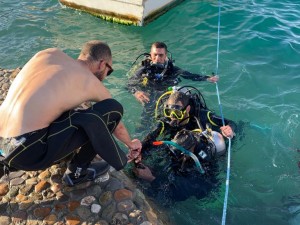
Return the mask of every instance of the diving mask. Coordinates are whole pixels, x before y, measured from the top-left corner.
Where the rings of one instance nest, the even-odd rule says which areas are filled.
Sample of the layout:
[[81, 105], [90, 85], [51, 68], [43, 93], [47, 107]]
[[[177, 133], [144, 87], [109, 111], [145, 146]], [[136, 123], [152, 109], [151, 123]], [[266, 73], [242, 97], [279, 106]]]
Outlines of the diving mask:
[[168, 118], [173, 118], [171, 117], [178, 119], [178, 120], [182, 120], [183, 119], [186, 112], [186, 107], [184, 107], [177, 105], [165, 105], [163, 112], [164, 112], [164, 116]]

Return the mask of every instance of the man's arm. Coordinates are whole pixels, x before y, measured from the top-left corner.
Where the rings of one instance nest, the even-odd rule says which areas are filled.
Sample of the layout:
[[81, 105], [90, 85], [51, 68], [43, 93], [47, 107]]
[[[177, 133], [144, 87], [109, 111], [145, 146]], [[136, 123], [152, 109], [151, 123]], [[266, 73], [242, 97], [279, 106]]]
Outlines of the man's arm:
[[223, 127], [223, 122], [221, 117], [216, 115], [213, 113], [209, 111], [207, 111], [206, 114], [206, 116], [209, 122], [214, 126], [218, 126], [220, 129], [223, 135], [224, 136], [229, 138], [233, 138], [235, 134], [234, 131], [235, 129], [236, 131], [236, 123], [231, 120], [224, 118], [225, 127], [224, 125]]
[[113, 133], [116, 138], [122, 142], [131, 150], [136, 150], [141, 151], [142, 146], [140, 141], [137, 139], [131, 139], [129, 134], [126, 128], [122, 122], [120, 121], [118, 125], [115, 129]]
[[145, 66], [141, 66], [135, 73], [132, 77], [129, 78], [128, 85], [128, 90], [134, 95], [137, 100], [143, 104], [143, 103], [147, 103], [150, 101], [149, 97], [146, 93], [142, 91], [140, 86], [142, 85], [142, 74], [145, 73]]
[[174, 66], [173, 70], [175, 74], [182, 77], [182, 78], [191, 80], [196, 81], [203, 81], [216, 82], [220, 79], [219, 78], [218, 76], [211, 76], [199, 74], [192, 73], [188, 71], [182, 69], [176, 66]]

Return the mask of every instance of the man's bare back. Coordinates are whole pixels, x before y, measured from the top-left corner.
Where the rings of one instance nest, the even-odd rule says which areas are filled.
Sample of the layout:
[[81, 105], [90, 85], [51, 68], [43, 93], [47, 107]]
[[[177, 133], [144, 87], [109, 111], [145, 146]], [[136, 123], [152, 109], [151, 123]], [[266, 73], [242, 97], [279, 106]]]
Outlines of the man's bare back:
[[24, 67], [15, 79], [9, 90], [6, 99], [0, 107], [0, 136], [5, 138], [8, 137], [13, 137], [46, 127], [64, 112], [76, 107], [82, 103], [89, 100], [94, 101], [100, 101], [111, 97], [109, 92], [100, 81], [87, 67], [81, 60], [75, 60], [68, 56], [60, 50], [52, 48], [44, 50], [36, 54]]

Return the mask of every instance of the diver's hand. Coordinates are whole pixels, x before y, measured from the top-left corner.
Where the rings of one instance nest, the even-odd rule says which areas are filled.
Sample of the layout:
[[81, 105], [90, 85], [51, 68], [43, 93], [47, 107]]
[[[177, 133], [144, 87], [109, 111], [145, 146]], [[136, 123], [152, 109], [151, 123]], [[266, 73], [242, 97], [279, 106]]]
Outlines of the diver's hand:
[[218, 82], [219, 78], [219, 77], [220, 76], [217, 75], [207, 78], [207, 81], [214, 83]]
[[133, 161], [135, 161], [133, 162], [137, 164], [141, 162], [142, 158], [141, 152], [141, 148], [136, 148], [138, 149], [129, 149], [129, 154], [127, 156], [128, 161], [127, 161], [128, 163]]
[[140, 102], [143, 104], [146, 103], [148, 103], [150, 100], [148, 96], [145, 92], [141, 91], [136, 91], [134, 94], [135, 98]]
[[233, 138], [234, 134], [234, 133], [232, 129], [229, 125], [224, 126], [220, 127], [220, 129], [222, 133], [222, 135], [228, 138]]
[[146, 166], [142, 164], [141, 165], [140, 167], [135, 167], [133, 170], [133, 171], [137, 177], [141, 178], [142, 179], [146, 180], [150, 182], [152, 182], [155, 178], [152, 173], [150, 169]]
[[131, 154], [131, 152], [138, 152], [136, 153], [141, 154], [142, 145], [140, 141], [141, 140], [135, 139], [133, 139], [127, 146]]

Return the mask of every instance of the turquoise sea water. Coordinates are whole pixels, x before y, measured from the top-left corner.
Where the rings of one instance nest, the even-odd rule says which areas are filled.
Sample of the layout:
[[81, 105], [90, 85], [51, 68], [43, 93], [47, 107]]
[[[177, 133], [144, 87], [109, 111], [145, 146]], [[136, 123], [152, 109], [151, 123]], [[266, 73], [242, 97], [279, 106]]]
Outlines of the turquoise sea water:
[[[276, 0], [242, 0], [221, 2], [219, 63], [218, 71], [220, 78], [218, 85], [224, 116], [233, 120], [249, 122], [253, 125], [245, 127], [244, 136], [233, 144], [232, 149], [230, 185], [226, 224], [237, 225], [265, 225], [300, 224], [300, 180], [298, 163], [300, 159], [300, 117], [300, 4], [293, 0], [280, 1]], [[176, 65], [194, 72], [210, 73], [216, 70], [217, 49], [218, 1], [186, 1], [145, 27], [130, 27], [104, 21], [87, 14], [62, 7], [56, 0], [42, 1], [32, 1], [0, 0], [0, 67], [11, 68], [22, 66], [36, 51], [50, 47], [59, 47], [76, 59], [83, 42], [93, 39], [101, 39], [109, 43], [112, 49], [115, 72], [105, 83], [116, 98], [125, 105], [125, 123], [134, 137], [141, 138], [141, 134], [134, 133], [142, 107], [125, 89], [127, 79], [125, 75], [131, 64], [139, 54], [148, 51], [151, 43], [158, 40], [166, 42], [175, 60]], [[222, 188], [201, 200], [191, 199], [176, 204], [168, 210], [171, 223], [177, 225], [208, 225], [221, 224], [225, 188], [226, 158], [220, 161], [221, 166], [220, 179], [224, 180]], [[182, 83], [194, 85], [202, 91], [210, 108], [219, 112], [215, 84], [186, 81]]]

